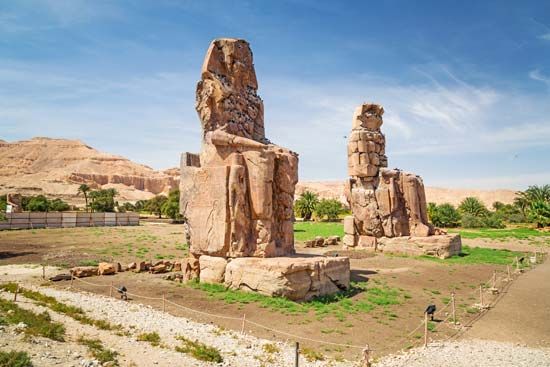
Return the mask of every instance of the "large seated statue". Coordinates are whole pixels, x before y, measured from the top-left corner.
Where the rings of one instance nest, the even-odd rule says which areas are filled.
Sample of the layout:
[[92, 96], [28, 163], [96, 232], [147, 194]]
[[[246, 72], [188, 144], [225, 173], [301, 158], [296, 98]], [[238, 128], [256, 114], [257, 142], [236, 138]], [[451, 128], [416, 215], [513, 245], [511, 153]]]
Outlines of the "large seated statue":
[[343, 257], [288, 257], [294, 254], [293, 205], [295, 186], [298, 179], [298, 157], [296, 153], [273, 144], [264, 135], [263, 103], [257, 92], [258, 87], [250, 47], [246, 41], [235, 39], [217, 39], [212, 42], [206, 56], [196, 94], [196, 108], [202, 124], [202, 146], [200, 154], [184, 153], [181, 160], [180, 211], [183, 216], [187, 241], [190, 245], [190, 256], [182, 265], [185, 279], [197, 278], [202, 282], [224, 283], [228, 287], [296, 300], [305, 300], [313, 297], [337, 292], [348, 288], [350, 280], [349, 258]]
[[344, 245], [349, 248], [361, 248], [375, 251], [385, 249], [386, 251], [411, 253], [415, 255], [426, 254], [446, 257], [459, 253], [461, 248], [460, 235], [445, 235], [441, 230], [434, 228], [428, 219], [424, 185], [421, 177], [395, 169], [389, 169], [385, 152], [385, 137], [381, 132], [383, 109], [380, 105], [365, 103], [358, 107], [353, 116], [351, 133], [348, 142], [348, 172], [350, 177], [347, 182], [345, 191], [353, 216], [346, 217], [344, 221]]
[[202, 150], [200, 155], [185, 153], [182, 158], [181, 206], [187, 229], [187, 238], [193, 254], [229, 257], [242, 257], [246, 256], [269, 257], [294, 254], [293, 221], [293, 196], [298, 177], [298, 155], [289, 150], [270, 143], [264, 134], [263, 103], [257, 92], [258, 87], [249, 44], [245, 40], [219, 39], [211, 43], [202, 68], [201, 79], [197, 86], [196, 108], [202, 123], [203, 133]]

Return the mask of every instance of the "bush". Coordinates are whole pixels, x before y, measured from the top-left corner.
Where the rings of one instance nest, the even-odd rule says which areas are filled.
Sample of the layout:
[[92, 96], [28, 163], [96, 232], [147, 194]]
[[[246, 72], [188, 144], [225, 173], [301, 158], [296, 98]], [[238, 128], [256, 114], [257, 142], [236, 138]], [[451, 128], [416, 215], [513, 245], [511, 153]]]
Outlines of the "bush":
[[176, 337], [183, 342], [183, 346], [176, 346], [176, 351], [192, 355], [195, 358], [199, 360], [217, 363], [222, 363], [223, 359], [218, 349], [197, 341], [193, 341], [182, 336]]
[[161, 209], [163, 214], [172, 219], [177, 220], [182, 219], [182, 215], [180, 213], [179, 207], [180, 193], [179, 188], [174, 190], [170, 191], [168, 198], [162, 205]]
[[0, 351], [0, 367], [32, 367], [32, 362], [28, 354], [25, 352], [9, 351], [11, 352]]
[[461, 218], [461, 226], [464, 228], [483, 228], [484, 224], [482, 218], [469, 214], [463, 214]]
[[429, 203], [428, 208], [428, 213], [431, 221], [435, 226], [449, 228], [457, 227], [460, 223], [460, 215], [456, 209], [450, 204], [446, 203], [438, 206], [433, 203]]
[[30, 198], [27, 205], [27, 210], [33, 212], [47, 212], [49, 209], [49, 200], [43, 195], [39, 195]]
[[69, 204], [60, 199], [55, 199], [49, 202], [49, 210], [52, 211], [59, 211], [57, 212], [66, 211], [70, 209], [70, 208]]
[[315, 207], [315, 213], [317, 217], [321, 220], [325, 218], [328, 220], [333, 220], [338, 219], [341, 212], [342, 214], [343, 208], [341, 202], [335, 199], [322, 199]]
[[118, 193], [115, 189], [100, 189], [102, 190], [91, 191], [88, 195], [92, 202], [89, 205], [92, 211], [99, 212], [114, 212], [115, 206], [116, 204], [114, 198]]
[[531, 203], [528, 213], [528, 217], [531, 222], [536, 224], [538, 228], [541, 228], [550, 225], [550, 203], [542, 200], [538, 200]]

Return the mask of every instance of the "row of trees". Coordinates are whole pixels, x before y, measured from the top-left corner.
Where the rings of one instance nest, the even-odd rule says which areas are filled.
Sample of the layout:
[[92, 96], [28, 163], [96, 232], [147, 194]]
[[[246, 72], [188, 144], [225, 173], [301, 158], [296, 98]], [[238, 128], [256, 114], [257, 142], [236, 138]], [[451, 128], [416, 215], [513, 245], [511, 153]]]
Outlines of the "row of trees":
[[[60, 199], [55, 199], [51, 200], [43, 195], [39, 195], [35, 196], [22, 196], [21, 205], [23, 211], [39, 212], [58, 211], [66, 211], [71, 209], [70, 205], [64, 201]], [[0, 198], [0, 211], [5, 212], [7, 204], [7, 195], [2, 195]]]
[[135, 204], [129, 203], [125, 203], [117, 208], [121, 211], [127, 211], [146, 212], [157, 215], [161, 219], [163, 215], [174, 220], [179, 220], [183, 218], [179, 212], [179, 201], [180, 193], [179, 189], [171, 190], [168, 196], [162, 195], [158, 195], [148, 200], [138, 200]]
[[[518, 192], [513, 204], [505, 204], [501, 202], [494, 202], [490, 210], [480, 200], [474, 197], [466, 197], [456, 209], [453, 205], [447, 203], [438, 205], [434, 203], [428, 203], [428, 217], [433, 224], [439, 227], [451, 228], [460, 226], [466, 228], [504, 228], [506, 223], [534, 223], [538, 228], [550, 226], [550, 185], [538, 186], [530, 186], [527, 190]], [[318, 195], [306, 190], [296, 201], [294, 207], [295, 215], [306, 220], [311, 220], [314, 216], [321, 221], [325, 219], [332, 220], [337, 219], [345, 210], [339, 200], [329, 199], [319, 199]]]
[[493, 203], [491, 211], [478, 199], [474, 197], [468, 197], [463, 200], [460, 205], [456, 208], [450, 204], [445, 204], [437, 205], [433, 203], [428, 203], [428, 216], [433, 224], [440, 227], [449, 227], [480, 228], [484, 227], [491, 228], [504, 228], [506, 223], [532, 223], [541, 228], [550, 225], [550, 185], [542, 186], [530, 186], [527, 190], [518, 192], [513, 204], [505, 204], [497, 201]]
[[320, 220], [336, 220], [345, 211], [341, 202], [334, 199], [319, 199], [317, 194], [309, 191], [305, 191], [301, 195], [299, 199], [295, 201], [294, 207], [295, 215], [307, 221], [312, 219], [313, 216]]

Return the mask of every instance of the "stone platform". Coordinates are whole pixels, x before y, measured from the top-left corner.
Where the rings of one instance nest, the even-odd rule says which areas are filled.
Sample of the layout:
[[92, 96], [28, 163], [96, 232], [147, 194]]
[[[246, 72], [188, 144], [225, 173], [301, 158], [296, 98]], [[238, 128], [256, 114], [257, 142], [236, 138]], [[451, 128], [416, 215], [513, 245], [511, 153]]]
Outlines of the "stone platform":
[[231, 289], [256, 292], [266, 295], [284, 297], [296, 301], [302, 301], [348, 289], [350, 284], [350, 263], [348, 258], [344, 257], [284, 257], [264, 258], [248, 257], [228, 259], [203, 255], [199, 258], [200, 266], [200, 282], [223, 283]]
[[460, 254], [462, 245], [460, 234], [445, 234], [443, 235], [435, 235], [423, 237], [397, 237], [389, 238], [385, 237], [377, 239], [377, 251], [414, 256], [429, 255], [443, 259]]

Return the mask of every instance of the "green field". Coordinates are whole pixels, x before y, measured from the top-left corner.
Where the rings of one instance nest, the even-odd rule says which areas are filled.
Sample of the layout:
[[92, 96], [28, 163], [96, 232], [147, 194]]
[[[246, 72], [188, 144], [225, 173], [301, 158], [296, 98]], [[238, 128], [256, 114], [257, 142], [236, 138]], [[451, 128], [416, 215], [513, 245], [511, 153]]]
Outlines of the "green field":
[[506, 238], [521, 239], [527, 239], [530, 237], [550, 237], [550, 232], [539, 231], [535, 229], [531, 228], [516, 228], [494, 229], [480, 228], [482, 229], [449, 229], [448, 232], [451, 233], [459, 233], [463, 239], [469, 239], [483, 238], [492, 239], [502, 239]]
[[441, 259], [430, 256], [420, 256], [419, 258], [427, 260], [434, 261], [446, 264], [457, 264], [461, 265], [474, 264], [487, 264], [510, 265], [514, 262], [516, 257], [521, 258], [527, 255], [522, 252], [511, 251], [504, 249], [491, 249], [487, 248], [471, 247], [463, 245], [461, 254], [445, 259]]
[[[474, 239], [478, 238], [497, 239], [527, 239], [530, 237], [550, 237], [550, 232], [539, 231], [533, 228], [527, 228], [524, 227], [520, 228], [490, 229], [489, 228], [473, 229], [448, 229], [448, 233], [459, 233], [463, 239]], [[333, 235], [344, 236], [343, 224], [339, 222], [296, 222], [294, 225], [294, 233], [296, 241], [304, 241], [313, 239], [317, 236], [327, 237]]]
[[339, 222], [296, 222], [294, 225], [294, 235], [296, 241], [305, 241], [313, 239], [318, 236], [326, 237], [336, 235], [342, 237], [344, 236], [343, 224]]

